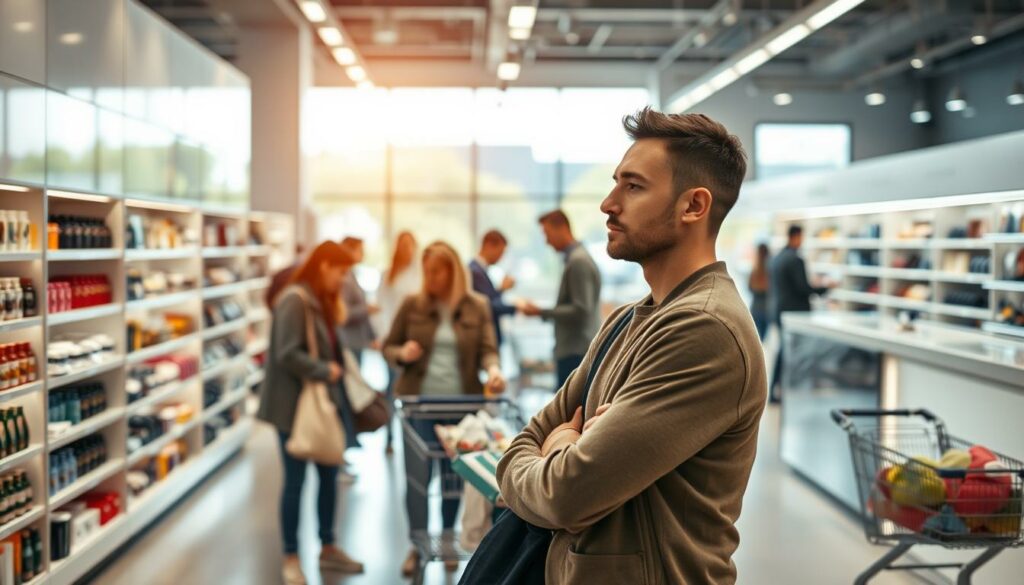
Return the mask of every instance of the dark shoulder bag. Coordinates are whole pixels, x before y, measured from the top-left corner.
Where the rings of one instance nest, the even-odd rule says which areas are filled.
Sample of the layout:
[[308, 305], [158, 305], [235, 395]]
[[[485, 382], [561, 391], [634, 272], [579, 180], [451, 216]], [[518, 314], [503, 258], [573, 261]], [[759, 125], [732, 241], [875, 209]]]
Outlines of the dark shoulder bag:
[[[458, 585], [543, 585], [545, 581], [545, 567], [548, 550], [553, 536], [551, 531], [528, 523], [509, 509], [502, 514], [482, 541], [469, 562]], [[613, 342], [627, 325], [635, 311], [631, 307], [616, 324], [602, 344], [589, 370], [584, 388], [581, 403], [585, 410], [590, 389], [600, 365]]]

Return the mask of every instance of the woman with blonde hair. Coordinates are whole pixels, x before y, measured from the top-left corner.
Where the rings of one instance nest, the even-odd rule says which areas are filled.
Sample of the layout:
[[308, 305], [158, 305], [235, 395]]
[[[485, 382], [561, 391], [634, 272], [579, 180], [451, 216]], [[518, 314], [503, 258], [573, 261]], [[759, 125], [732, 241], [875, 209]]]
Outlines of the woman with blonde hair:
[[[291, 456], [285, 447], [292, 432], [298, 402], [304, 380], [311, 379], [327, 383], [330, 396], [347, 428], [351, 428], [351, 411], [341, 384], [342, 370], [341, 348], [337, 331], [345, 316], [345, 309], [340, 300], [341, 283], [355, 261], [338, 243], [328, 241], [320, 244], [290, 278], [290, 283], [271, 300], [274, 306], [270, 341], [258, 417], [274, 426], [278, 433], [284, 468], [284, 483], [280, 504], [280, 518], [285, 557], [282, 571], [286, 585], [302, 585], [306, 583], [298, 558], [298, 530], [301, 494], [308, 462]], [[318, 512], [321, 549], [319, 562], [321, 569], [347, 573], [362, 573], [364, 567], [335, 545], [335, 519], [338, 467], [316, 464], [319, 479]], [[310, 337], [316, 340], [316, 352], [307, 344]]]
[[[440, 397], [504, 392], [505, 381], [500, 369], [495, 334], [488, 301], [470, 290], [464, 265], [455, 250], [445, 242], [434, 242], [423, 252], [423, 287], [420, 293], [407, 298], [400, 307], [384, 345], [384, 354], [390, 364], [402, 370], [395, 387], [398, 396]], [[442, 503], [442, 519], [446, 537], [452, 538], [460, 498], [443, 498]], [[433, 428], [438, 421], [426, 419], [413, 419], [413, 425], [421, 438], [433, 449], [440, 449]], [[410, 530], [425, 530], [427, 526], [413, 526], [413, 519], [422, 516], [413, 512], [426, 506], [425, 497], [410, 491], [407, 495], [407, 510], [410, 514]], [[402, 565], [403, 574], [411, 577], [418, 568], [420, 560], [417, 551], [413, 550]], [[457, 561], [448, 560], [445, 566], [452, 572], [458, 567]], [[486, 371], [487, 383], [480, 382], [480, 370]], [[442, 472], [450, 471], [450, 464], [442, 461]]]

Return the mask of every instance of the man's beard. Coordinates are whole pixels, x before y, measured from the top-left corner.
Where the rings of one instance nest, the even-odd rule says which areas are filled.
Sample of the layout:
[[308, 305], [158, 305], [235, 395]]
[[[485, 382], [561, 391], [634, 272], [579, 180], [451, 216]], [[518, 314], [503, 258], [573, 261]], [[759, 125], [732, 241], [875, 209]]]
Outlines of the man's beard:
[[613, 217], [608, 218], [611, 224], [623, 229], [614, 243], [609, 235], [607, 251], [610, 258], [643, 264], [647, 260], [675, 246], [678, 242], [678, 236], [672, 229], [672, 224], [674, 220], [675, 204], [669, 206], [661, 220], [649, 226], [627, 230]]

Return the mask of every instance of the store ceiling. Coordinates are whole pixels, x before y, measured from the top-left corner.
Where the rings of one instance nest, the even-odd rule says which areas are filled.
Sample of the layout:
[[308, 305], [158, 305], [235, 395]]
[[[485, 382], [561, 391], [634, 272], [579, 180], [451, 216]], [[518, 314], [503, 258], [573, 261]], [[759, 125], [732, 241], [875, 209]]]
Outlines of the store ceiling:
[[[494, 54], [518, 53], [525, 76], [533, 64], [557, 65], [572, 73], [574, 65], [599, 77], [599, 64], [622, 68], [663, 69], [668, 65], [708, 69], [784, 21], [794, 11], [809, 4], [809, 0], [541, 0], [532, 36], [527, 42], [509, 41], [504, 23], [510, 0], [323, 0], [330, 4], [372, 72], [376, 64], [383, 70], [434, 65], [460, 71], [478, 70], [486, 75], [464, 81], [468, 86], [493, 77]], [[791, 77], [795, 74], [809, 83], [844, 83], [903, 72], [883, 70], [887, 64], [907, 62], [918, 52], [940, 49], [931, 65], [959, 57], [976, 49], [968, 40], [975, 32], [1010, 23], [993, 42], [1024, 43], [1024, 0], [869, 0], [773, 60], [759, 75], [781, 72]], [[275, 20], [286, 21], [279, 5], [291, 0], [143, 0], [147, 5], [229, 61], [236, 56], [238, 27]], [[705, 33], [674, 53], [671, 49], [683, 36], [697, 28]], [[333, 66], [326, 49], [321, 46], [318, 70]], [[708, 17], [735, 9], [736, 18]]]

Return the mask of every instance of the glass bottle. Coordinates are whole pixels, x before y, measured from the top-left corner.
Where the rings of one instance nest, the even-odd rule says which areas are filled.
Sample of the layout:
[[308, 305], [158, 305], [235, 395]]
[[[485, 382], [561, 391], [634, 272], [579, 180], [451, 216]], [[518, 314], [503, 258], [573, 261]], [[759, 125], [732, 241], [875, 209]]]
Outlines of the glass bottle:
[[30, 444], [30, 432], [26, 414], [23, 407], [19, 406], [16, 410], [16, 418], [19, 429], [19, 433], [21, 438], [21, 442], [20, 449], [24, 450], [28, 448]]

